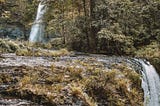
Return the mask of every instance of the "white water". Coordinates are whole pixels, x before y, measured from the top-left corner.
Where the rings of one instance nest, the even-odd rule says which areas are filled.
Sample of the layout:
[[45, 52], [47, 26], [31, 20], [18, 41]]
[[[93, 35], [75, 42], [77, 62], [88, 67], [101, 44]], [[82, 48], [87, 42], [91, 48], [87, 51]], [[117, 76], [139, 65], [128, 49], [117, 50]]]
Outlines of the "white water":
[[43, 42], [44, 41], [45, 29], [44, 16], [47, 10], [47, 6], [45, 0], [41, 0], [41, 2], [39, 4], [37, 12], [36, 20], [35, 20], [31, 29], [29, 40], [31, 42]]
[[143, 69], [142, 71], [142, 75], [143, 79], [142, 80], [142, 87], [144, 91], [144, 106], [160, 106], [160, 79], [158, 74], [155, 69], [149, 62], [141, 60], [137, 60], [141, 63]]

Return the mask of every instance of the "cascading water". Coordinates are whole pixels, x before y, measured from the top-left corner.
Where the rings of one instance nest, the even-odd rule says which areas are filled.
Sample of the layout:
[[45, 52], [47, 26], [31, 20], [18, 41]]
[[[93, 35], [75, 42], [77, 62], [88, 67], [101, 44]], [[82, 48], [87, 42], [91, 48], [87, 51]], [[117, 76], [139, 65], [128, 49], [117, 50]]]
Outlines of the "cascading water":
[[41, 2], [39, 4], [37, 12], [36, 20], [35, 20], [31, 29], [29, 40], [31, 42], [43, 42], [44, 40], [45, 29], [44, 16], [47, 10], [47, 6], [46, 2], [47, 4], [46, 0], [41, 0]]
[[142, 83], [142, 87], [144, 91], [144, 106], [160, 106], [160, 79], [158, 74], [155, 69], [149, 62], [141, 60], [138, 60], [142, 66], [143, 70], [142, 68], [142, 78], [143, 76]]

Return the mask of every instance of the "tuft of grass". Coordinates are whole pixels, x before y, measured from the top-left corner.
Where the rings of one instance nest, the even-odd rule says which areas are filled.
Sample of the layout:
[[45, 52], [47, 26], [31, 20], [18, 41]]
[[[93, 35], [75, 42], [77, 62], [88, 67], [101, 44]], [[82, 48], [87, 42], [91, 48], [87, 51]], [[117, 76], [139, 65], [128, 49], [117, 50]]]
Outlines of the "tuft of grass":
[[38, 48], [47, 49], [51, 49], [52, 47], [53, 46], [49, 43], [37, 43], [25, 42], [25, 44], [27, 47]]
[[0, 39], [0, 53], [7, 53], [5, 52], [10, 53], [14, 53], [18, 48], [19, 50], [19, 45], [14, 42], [10, 40], [2, 39]]
[[8, 75], [1, 73], [0, 76], [1, 76], [0, 79], [0, 83], [6, 83], [14, 81], [13, 80], [13, 78], [9, 75]]
[[35, 96], [33, 101], [44, 104], [49, 103], [53, 105], [75, 105], [96, 106], [100, 105], [108, 106], [106, 105], [113, 106], [124, 106], [128, 105], [135, 106], [143, 106], [143, 92], [141, 89], [141, 85], [139, 85], [139, 81], [141, 81], [140, 76], [132, 69], [128, 66], [121, 64], [112, 65], [111, 69], [106, 69], [99, 63], [95, 63], [93, 59], [89, 59], [87, 64], [87, 60], [76, 61], [72, 60], [65, 66], [57, 66], [53, 64], [51, 67], [42, 67], [38, 66], [34, 67], [25, 67], [27, 66], [22, 67], [22, 75], [20, 79], [16, 79], [18, 80], [14, 87], [10, 88], [9, 92], [14, 92], [14, 95], [19, 95], [26, 98]]
[[63, 50], [63, 48], [59, 50], [52, 50], [53, 47], [52, 47], [51, 43], [32, 43], [25, 41], [23, 42], [15, 40], [15, 41], [10, 40], [6, 39], [0, 39], [0, 53], [15, 53], [20, 56], [50, 56], [48, 57], [63, 56], [68, 55], [71, 53], [66, 49], [64, 48]]
[[64, 49], [58, 50], [46, 50], [42, 49], [38, 48], [40, 49], [27, 48], [25, 49], [19, 49], [16, 51], [16, 55], [21, 56], [40, 56], [51, 57], [62, 56], [69, 55], [70, 54], [68, 50]]
[[91, 98], [93, 97], [89, 97], [88, 94], [83, 91], [81, 87], [77, 86], [79, 87], [77, 87], [73, 85], [71, 87], [72, 95], [76, 96], [77, 97], [78, 97], [84, 101], [85, 105], [90, 106], [98, 106], [96, 102]]

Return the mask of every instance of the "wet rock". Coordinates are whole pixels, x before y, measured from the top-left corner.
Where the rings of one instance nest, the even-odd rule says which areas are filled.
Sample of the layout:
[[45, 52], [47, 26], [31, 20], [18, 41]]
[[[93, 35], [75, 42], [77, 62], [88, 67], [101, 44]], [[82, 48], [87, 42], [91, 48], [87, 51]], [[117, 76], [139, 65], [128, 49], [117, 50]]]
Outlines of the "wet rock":
[[0, 29], [0, 34], [2, 39], [2, 37], [5, 38], [10, 38], [15, 39], [20, 38], [24, 38], [24, 33], [26, 32], [22, 32], [24, 31], [20, 28], [15, 26], [7, 26], [9, 27], [4, 27]]
[[[2, 91], [1, 94], [5, 95], [9, 95], [13, 97], [17, 96], [16, 97], [27, 100], [31, 100], [36, 103], [45, 105], [49, 105], [53, 106], [58, 105], [88, 105], [93, 106], [97, 104], [108, 105], [113, 102], [114, 104], [121, 103], [122, 105], [127, 104], [131, 104], [142, 105], [142, 95], [143, 95], [139, 81], [140, 81], [140, 76], [136, 72], [132, 66], [132, 64], [127, 62], [129, 58], [121, 57], [110, 57], [103, 55], [93, 55], [95, 54], [88, 55], [62, 56], [54, 58], [48, 57], [21, 56], [18, 56], [14, 54], [3, 54], [0, 56], [4, 57], [0, 60], [0, 73], [3, 74], [5, 73], [8, 77], [3, 78], [7, 78], [2, 80], [1, 86]], [[130, 96], [134, 96], [132, 98], [133, 100], [130, 99]], [[5, 81], [7, 83], [2, 83]], [[2, 86], [5, 84], [6, 86]]]

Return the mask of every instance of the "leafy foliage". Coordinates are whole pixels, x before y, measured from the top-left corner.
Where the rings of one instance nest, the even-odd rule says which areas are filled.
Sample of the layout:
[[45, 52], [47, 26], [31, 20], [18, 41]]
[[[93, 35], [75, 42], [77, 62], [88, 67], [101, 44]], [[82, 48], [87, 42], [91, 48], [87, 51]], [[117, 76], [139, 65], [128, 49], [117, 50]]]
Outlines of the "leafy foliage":
[[160, 46], [158, 42], [152, 42], [152, 43], [146, 46], [140, 47], [138, 51], [135, 52], [136, 56], [138, 57], [145, 58], [151, 61], [151, 62], [156, 68], [159, 74], [160, 72]]
[[[55, 44], [62, 45], [62, 47], [66, 46], [69, 48], [79, 51], [85, 51], [98, 52], [108, 54], [133, 54], [133, 50], [141, 46], [150, 44], [152, 40], [160, 41], [160, 27], [159, 23], [160, 23], [159, 17], [160, 11], [160, 0], [141, 1], [143, 0], [136, 1], [138, 0], [81, 0], [83, 1], [77, 0], [62, 0], [60, 1], [49, 1], [48, 5], [49, 9], [46, 15], [45, 19], [47, 27], [46, 30], [46, 38], [52, 39], [57, 37], [62, 39], [61, 44]], [[6, 24], [10, 23], [11, 24], [15, 23], [17, 26], [19, 22], [20, 27], [24, 26], [23, 30], [28, 30], [31, 26], [33, 21], [36, 14], [36, 10], [38, 3], [36, 0], [30, 1], [31, 0], [26, 1], [18, 0], [16, 2], [12, 2], [8, 0], [2, 1], [0, 5], [3, 8], [0, 12], [1, 15], [0, 18], [2, 25], [0, 26], [4, 27], [4, 23]], [[116, 49], [120, 47], [122, 49]]]
[[109, 54], [115, 54], [113, 53], [121, 54], [125, 53], [126, 54], [130, 54], [134, 51], [132, 50], [135, 50], [133, 44], [132, 38], [124, 35], [122, 34], [117, 34], [105, 28], [103, 29], [102, 30], [98, 32], [99, 44], [99, 48], [100, 52], [103, 52]]

